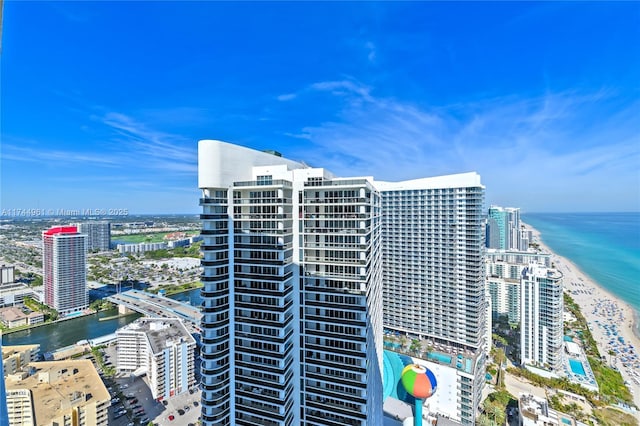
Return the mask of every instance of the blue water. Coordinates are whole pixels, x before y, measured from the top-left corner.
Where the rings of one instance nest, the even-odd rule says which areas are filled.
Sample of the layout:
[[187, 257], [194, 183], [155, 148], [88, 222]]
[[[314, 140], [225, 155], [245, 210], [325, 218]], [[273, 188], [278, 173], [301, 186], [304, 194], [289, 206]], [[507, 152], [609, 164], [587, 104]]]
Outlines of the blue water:
[[447, 355], [436, 352], [429, 352], [427, 356], [428, 359], [433, 359], [445, 364], [451, 364], [452, 357]]
[[[601, 286], [632, 306], [636, 312], [640, 312], [640, 240], [640, 213], [531, 213], [523, 215], [522, 220], [540, 231], [543, 242], [558, 255], [565, 257], [577, 265], [580, 269]], [[637, 331], [640, 335], [640, 324], [636, 321]]]
[[581, 361], [574, 359], [569, 359], [570, 368], [574, 374], [578, 374], [586, 377], [586, 373], [583, 365]]
[[412, 402], [410, 394], [408, 395], [401, 382], [401, 373], [405, 366], [413, 364], [413, 360], [410, 357], [390, 351], [384, 350], [383, 355], [383, 363], [384, 367], [383, 374], [383, 401], [390, 397], [410, 403]]

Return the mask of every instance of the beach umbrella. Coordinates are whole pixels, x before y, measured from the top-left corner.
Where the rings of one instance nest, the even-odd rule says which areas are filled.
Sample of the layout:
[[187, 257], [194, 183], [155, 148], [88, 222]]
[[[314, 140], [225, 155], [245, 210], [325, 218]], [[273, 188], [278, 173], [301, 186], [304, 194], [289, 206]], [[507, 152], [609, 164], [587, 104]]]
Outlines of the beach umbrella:
[[401, 374], [401, 381], [405, 390], [415, 398], [415, 403], [414, 426], [422, 426], [422, 404], [423, 400], [430, 397], [435, 393], [437, 386], [437, 382], [434, 374], [428, 368], [415, 364], [410, 364], [405, 367]]

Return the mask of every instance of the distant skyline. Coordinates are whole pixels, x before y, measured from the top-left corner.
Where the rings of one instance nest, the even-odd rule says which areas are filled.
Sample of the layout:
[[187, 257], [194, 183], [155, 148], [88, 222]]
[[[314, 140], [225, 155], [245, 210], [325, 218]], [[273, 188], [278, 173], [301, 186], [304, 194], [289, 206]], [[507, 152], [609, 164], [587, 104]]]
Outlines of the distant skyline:
[[477, 170], [486, 188], [486, 204], [519, 207], [525, 212], [640, 211], [640, 2], [585, 2], [379, 2], [8, 2], [4, 4], [1, 77], [0, 209], [126, 209], [131, 213], [198, 213], [197, 140], [216, 139], [257, 149], [275, 149], [286, 157], [330, 170], [339, 176], [373, 175], [378, 180], [394, 181]]

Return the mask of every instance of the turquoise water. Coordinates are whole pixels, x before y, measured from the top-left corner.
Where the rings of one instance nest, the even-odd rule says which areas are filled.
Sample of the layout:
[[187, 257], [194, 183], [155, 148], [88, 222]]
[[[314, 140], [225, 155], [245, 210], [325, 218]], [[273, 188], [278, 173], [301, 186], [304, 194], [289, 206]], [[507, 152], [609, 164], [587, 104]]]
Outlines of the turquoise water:
[[[555, 253], [570, 260], [598, 284], [629, 304], [635, 309], [636, 313], [640, 312], [640, 242], [640, 213], [529, 213], [522, 216], [523, 221], [540, 231], [542, 239]], [[640, 323], [636, 322], [637, 331], [640, 335]]]
[[449, 364], [451, 364], [452, 357], [451, 356], [435, 352], [432, 352], [427, 355], [427, 359], [431, 359], [436, 360], [442, 363]]
[[574, 374], [578, 374], [586, 377], [586, 373], [583, 366], [582, 362], [576, 359], [569, 359], [570, 368]]
[[384, 350], [383, 355], [383, 401], [390, 397], [410, 403], [412, 402], [410, 395], [408, 395], [400, 381], [402, 371], [404, 367], [413, 363], [413, 361], [410, 357], [390, 351]]
[[384, 346], [387, 347], [394, 349], [397, 349], [401, 347], [402, 346], [400, 343], [390, 342], [384, 342]]
[[561, 418], [562, 423], [569, 425], [573, 424], [571, 423], [573, 422], [569, 419], [563, 417], [562, 420]]

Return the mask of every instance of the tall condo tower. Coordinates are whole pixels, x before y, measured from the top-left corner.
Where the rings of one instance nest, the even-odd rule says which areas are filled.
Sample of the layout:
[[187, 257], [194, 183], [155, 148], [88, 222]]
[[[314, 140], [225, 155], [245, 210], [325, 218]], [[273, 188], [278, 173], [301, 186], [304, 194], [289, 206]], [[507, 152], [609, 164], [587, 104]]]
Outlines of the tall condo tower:
[[110, 247], [110, 223], [106, 221], [94, 221], [90, 222], [85, 222], [76, 224], [80, 233], [87, 235], [87, 251], [109, 251]]
[[487, 227], [486, 232], [487, 236], [486, 243], [486, 247], [503, 250], [527, 250], [528, 246], [528, 241], [524, 245], [522, 241], [522, 232], [520, 224], [520, 208], [505, 208], [497, 206], [491, 206], [488, 212]]
[[382, 330], [380, 236], [380, 197], [369, 178], [338, 179], [327, 171], [283, 158], [276, 152], [261, 152], [218, 141], [199, 141], [199, 186], [202, 191], [203, 280], [202, 361], [202, 417], [204, 425], [328, 425], [382, 425]]
[[43, 232], [43, 273], [45, 304], [53, 308], [63, 315], [81, 311], [88, 307], [88, 296], [86, 278], [86, 268], [87, 236], [79, 233], [76, 226], [52, 227]]
[[455, 370], [457, 399], [447, 413], [466, 425], [472, 425], [478, 413], [482, 389], [485, 379], [485, 365], [490, 334], [488, 299], [485, 292], [484, 261], [484, 228], [483, 213], [484, 189], [476, 172], [393, 183], [387, 182], [376, 182], [383, 199], [383, 286], [384, 326], [387, 331], [425, 340], [442, 355], [433, 359], [449, 361], [462, 353], [473, 362], [468, 368]]
[[521, 364], [531, 363], [559, 371], [562, 367], [563, 323], [563, 277], [560, 271], [538, 265], [532, 265], [522, 271], [521, 288]]

